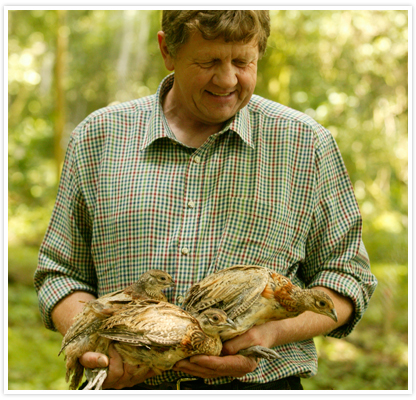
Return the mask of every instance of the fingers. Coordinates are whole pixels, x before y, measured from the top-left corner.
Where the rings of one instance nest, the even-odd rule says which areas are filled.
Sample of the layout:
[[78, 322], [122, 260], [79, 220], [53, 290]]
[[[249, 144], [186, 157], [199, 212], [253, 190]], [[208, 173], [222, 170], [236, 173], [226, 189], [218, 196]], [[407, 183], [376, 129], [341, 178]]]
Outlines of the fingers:
[[104, 382], [103, 388], [121, 389], [134, 386], [142, 382], [147, 379], [156, 375], [153, 371], [149, 371], [149, 367], [134, 366], [124, 363], [120, 355], [112, 343], [109, 347], [109, 355], [110, 359], [108, 376]]
[[252, 328], [243, 334], [234, 338], [223, 343], [222, 354], [227, 355], [232, 355], [237, 354], [240, 350], [248, 348], [252, 346], [261, 346], [271, 348], [274, 344], [274, 339], [273, 335], [274, 329], [269, 328], [270, 323], [265, 323], [265, 324], [258, 326]]
[[202, 378], [213, 378], [218, 376], [216, 371], [215, 371], [211, 369], [202, 367], [195, 363], [191, 363], [188, 359], [178, 361], [173, 369], [173, 370], [179, 372], [183, 372], [191, 375], [194, 376]]
[[240, 336], [233, 339], [227, 341], [223, 343], [223, 347], [221, 353], [223, 355], [234, 355], [240, 350], [244, 348], [251, 347], [251, 346], [244, 337], [242, 339]]
[[189, 359], [179, 361], [172, 370], [183, 372], [203, 378], [213, 378], [223, 376], [241, 377], [255, 370], [257, 366], [257, 362], [255, 359], [238, 355], [233, 356], [218, 357], [212, 356], [194, 356]]
[[98, 367], [102, 368], [108, 366], [109, 362], [108, 357], [100, 353], [92, 352], [87, 352], [82, 355], [79, 359], [80, 363], [86, 368], [93, 369]]
[[114, 347], [112, 343], [109, 347], [108, 352], [110, 358], [108, 375], [105, 381], [104, 380], [103, 388], [116, 388], [115, 385], [123, 378], [124, 372], [124, 364], [122, 359], [118, 352], [117, 352]]
[[105, 381], [104, 380], [103, 388], [121, 389], [124, 387], [129, 387], [134, 386], [135, 382], [134, 375], [136, 368], [123, 363], [123, 361], [119, 353], [115, 349], [113, 343], [109, 347], [108, 353], [110, 358], [108, 375]]
[[112, 343], [109, 347], [108, 353], [109, 357], [103, 354], [94, 352], [88, 352], [82, 355], [79, 359], [80, 362], [84, 367], [89, 369], [109, 367], [108, 370], [107, 376], [101, 388], [106, 389], [110, 388], [115, 389], [121, 389], [125, 387], [131, 387], [147, 379], [156, 375], [153, 371], [149, 371], [147, 367], [138, 367], [124, 364], [122, 359]]
[[257, 362], [255, 359], [239, 355], [225, 356], [221, 357], [211, 356], [204, 356], [200, 355], [198, 356], [194, 356], [190, 358], [190, 362], [199, 366], [200, 367], [210, 369], [216, 372], [222, 374], [219, 376], [243, 376], [248, 373], [254, 371], [257, 366]]

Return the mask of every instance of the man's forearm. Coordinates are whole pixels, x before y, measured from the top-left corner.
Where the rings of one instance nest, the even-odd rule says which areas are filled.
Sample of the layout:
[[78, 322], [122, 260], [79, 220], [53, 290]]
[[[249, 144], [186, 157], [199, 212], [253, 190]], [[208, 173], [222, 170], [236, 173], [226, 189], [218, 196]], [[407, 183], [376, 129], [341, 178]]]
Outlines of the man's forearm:
[[83, 308], [86, 302], [90, 301], [95, 299], [95, 296], [87, 292], [78, 291], [69, 295], [63, 299], [59, 302], [57, 304], [52, 311], [52, 319], [54, 324], [58, 331], [64, 335], [69, 328], [73, 324], [73, 319]]

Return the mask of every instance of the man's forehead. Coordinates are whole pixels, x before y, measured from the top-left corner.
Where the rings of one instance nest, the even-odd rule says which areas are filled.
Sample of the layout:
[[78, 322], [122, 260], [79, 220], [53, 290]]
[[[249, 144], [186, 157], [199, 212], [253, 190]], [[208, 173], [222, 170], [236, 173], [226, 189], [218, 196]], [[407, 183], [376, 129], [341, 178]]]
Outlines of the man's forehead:
[[200, 32], [196, 32], [189, 36], [189, 39], [187, 43], [193, 48], [193, 53], [195, 57], [214, 56], [229, 55], [230, 53], [233, 57], [240, 56], [257, 56], [259, 51], [258, 46], [258, 41], [255, 39], [248, 43], [240, 41], [236, 42], [232, 41], [227, 42], [221, 37], [209, 40], [203, 38]]

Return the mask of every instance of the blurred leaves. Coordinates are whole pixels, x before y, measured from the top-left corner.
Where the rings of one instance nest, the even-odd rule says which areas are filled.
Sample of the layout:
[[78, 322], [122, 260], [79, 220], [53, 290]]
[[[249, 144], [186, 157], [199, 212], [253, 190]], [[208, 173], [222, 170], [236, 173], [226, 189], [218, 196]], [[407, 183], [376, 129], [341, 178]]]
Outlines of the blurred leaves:
[[49, 331], [44, 328], [37, 310], [37, 299], [32, 288], [19, 284], [9, 285], [8, 316], [9, 314], [8, 337], [8, 389], [13, 390], [30, 390], [43, 389], [56, 390], [69, 388], [65, 382], [65, 364], [62, 357], [58, 359], [57, 355], [60, 347], [61, 339], [55, 332]]

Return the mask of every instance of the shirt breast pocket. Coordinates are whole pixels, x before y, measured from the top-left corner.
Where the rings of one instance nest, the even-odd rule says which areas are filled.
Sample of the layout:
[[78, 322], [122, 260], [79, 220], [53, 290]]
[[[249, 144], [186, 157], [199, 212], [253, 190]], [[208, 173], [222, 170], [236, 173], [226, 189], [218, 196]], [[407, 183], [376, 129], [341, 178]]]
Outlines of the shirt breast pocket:
[[288, 243], [287, 240], [291, 235], [285, 227], [285, 211], [281, 204], [261, 201], [255, 198], [232, 198], [231, 204], [218, 248], [214, 269], [221, 269], [238, 264], [266, 266], [277, 271], [283, 272], [288, 266], [288, 261], [285, 249]]

